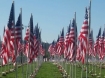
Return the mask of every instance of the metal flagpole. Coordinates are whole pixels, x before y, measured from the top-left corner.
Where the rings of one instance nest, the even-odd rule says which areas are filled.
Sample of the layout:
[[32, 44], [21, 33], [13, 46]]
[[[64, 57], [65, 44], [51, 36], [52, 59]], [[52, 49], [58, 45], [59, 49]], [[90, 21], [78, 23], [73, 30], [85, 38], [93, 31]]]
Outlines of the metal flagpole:
[[[90, 1], [90, 3], [88, 11], [88, 28], [89, 26], [88, 33], [88, 40], [89, 42], [89, 36], [91, 24], [91, 0]], [[86, 61], [87, 65], [86, 63], [86, 78], [88, 78], [88, 62], [89, 54], [89, 50], [87, 48], [87, 52], [86, 57], [87, 55], [86, 59], [87, 57]], [[88, 42], [87, 46], [90, 44]]]
[[[21, 42], [22, 40], [22, 8], [20, 8], [20, 14], [21, 20], [20, 18], [21, 24]], [[23, 69], [23, 53], [21, 51], [21, 58], [22, 70], [22, 78], [24, 78]]]
[[[76, 38], [75, 41], [75, 53], [78, 53], [77, 52], [77, 35], [79, 34], [76, 34], [77, 33], [77, 29], [76, 16], [76, 11], [74, 15], [75, 23], [75, 38]], [[75, 55], [74, 57], [75, 61], [75, 65], [74, 63], [75, 67], [75, 78], [76, 78], [76, 54]]]
[[[17, 61], [16, 57], [17, 53], [16, 43], [16, 39], [15, 28], [15, 5], [13, 9], [14, 9], [14, 18], [13, 22], [14, 26], [13, 25], [14, 33], [14, 42], [15, 40], [14, 44], [15, 54], [15, 64], [16, 62], [15, 67], [15, 78], [18, 78], [17, 73]], [[14, 0], [13, 3], [14, 5]]]
[[82, 64], [81, 76], [81, 78], [83, 78], [83, 66]]
[[[2, 58], [0, 56], [0, 69], [1, 67], [0, 78], [2, 75]], [[1, 40], [1, 35], [0, 37], [0, 42]], [[1, 46], [1, 43], [0, 45]], [[1, 48], [2, 47], [0, 47], [0, 48]]]
[[[29, 34], [28, 46], [28, 52], [27, 63], [27, 73], [26, 71], [27, 75], [26, 73], [26, 78], [28, 78], [29, 70], [28, 72], [29, 66], [28, 59], [30, 51], [30, 36]], [[29, 27], [30, 29], [30, 26]]]
[[[1, 66], [1, 74], [0, 72], [1, 75], [0, 76], [2, 76], [2, 63], [1, 64], [0, 68]], [[1, 57], [1, 62], [2, 62], [2, 58]]]

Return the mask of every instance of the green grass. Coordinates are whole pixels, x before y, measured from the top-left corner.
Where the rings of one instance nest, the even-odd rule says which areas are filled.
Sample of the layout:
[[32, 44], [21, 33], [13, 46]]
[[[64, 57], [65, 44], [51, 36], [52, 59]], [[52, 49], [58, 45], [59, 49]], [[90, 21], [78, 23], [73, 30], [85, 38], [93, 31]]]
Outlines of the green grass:
[[[88, 78], [99, 78], [96, 76], [100, 76], [99, 72], [100, 74], [100, 68], [95, 65], [91, 66], [93, 65], [91, 63], [89, 68], [89, 64], [88, 67], [88, 72], [92, 71], [91, 72], [92, 73], [88, 73]], [[72, 72], [73, 74], [73, 78], [75, 78], [75, 65], [67, 64], [66, 63], [67, 68], [66, 69], [63, 63], [62, 67], [63, 65], [63, 68], [65, 68], [68, 74], [72, 76]], [[76, 64], [76, 76], [77, 78], [81, 78], [81, 74], [82, 68]], [[101, 68], [101, 78], [105, 78], [104, 75], [105, 77], [105, 69]], [[82, 78], [86, 78], [86, 72], [84, 67], [82, 74], [83, 72]], [[96, 68], [96, 74], [98, 75], [94, 76], [91, 75], [95, 73], [95, 66]], [[70, 66], [74, 69], [73, 70], [72, 69], [70, 73]], [[85, 65], [84, 65], [85, 67], [87, 66]], [[93, 69], [94, 70], [92, 70], [92, 69]]]
[[36, 76], [34, 77], [37, 78], [62, 78], [62, 77], [57, 67], [56, 66], [56, 65], [51, 64], [53, 63], [48, 62], [44, 62], [40, 68]]
[[[42, 63], [42, 64], [37, 73], [35, 77], [36, 78], [62, 78], [62, 76], [58, 69], [58, 67], [50, 62], [46, 62]], [[27, 71], [28, 71], [28, 77], [32, 72], [33, 71], [34, 71], [36, 67], [36, 63], [31, 63], [33, 64], [29, 64], [28, 67], [30, 69], [27, 70], [27, 65], [25, 65], [27, 64], [23, 65], [23, 73], [22, 70], [22, 66], [18, 68], [17, 73], [19, 74], [17, 74], [18, 78], [26, 78]], [[99, 67], [95, 65], [91, 66], [93, 65], [92, 64], [88, 65], [88, 71], [91, 71], [92, 73], [88, 73], [88, 78], [98, 78], [97, 75], [98, 77], [100, 74], [99, 75], [100, 71], [100, 67]], [[68, 75], [72, 76], [72, 75], [69, 75], [73, 73], [73, 77], [74, 78], [75, 78], [74, 74], [75, 76], [75, 65], [71, 66], [73, 65], [69, 63], [68, 64], [67, 63], [65, 67], [64, 65], [66, 64], [64, 63], [59, 64], [62, 65], [64, 69], [66, 69], [66, 70], [68, 74]], [[78, 65], [82, 65], [78, 63], [77, 65], [76, 63], [76, 78], [81, 78], [81, 69], [82, 70], [80, 66]], [[6, 74], [6, 76], [2, 76], [2, 78], [15, 78], [15, 72], [16, 74], [15, 70], [14, 72], [9, 72], [11, 73]], [[2, 67], [2, 72], [8, 71], [11, 67], [12, 68], [14, 67], [11, 65], [7, 65]], [[104, 75], [105, 77], [105, 68], [101, 68], [101, 74], [101, 78], [105, 78]], [[87, 71], [83, 70], [83, 77], [82, 78], [86, 78], [86, 72]], [[96, 71], [97, 76], [95, 76], [93, 76], [90, 74], [95, 73], [95, 68], [96, 66]], [[73, 72], [71, 69], [71, 73], [70, 70], [70, 65], [73, 69]], [[0, 68], [0, 74], [1, 72], [1, 66]], [[66, 66], [67, 68], [65, 68]]]
[[[17, 78], [26, 78], [27, 71], [28, 71], [28, 77], [31, 74], [33, 70], [34, 71], [35, 70], [36, 64], [34, 63], [28, 65], [28, 70], [27, 70], [27, 64], [23, 65], [23, 72], [22, 72], [22, 66], [20, 66], [19, 68], [17, 68]], [[6, 74], [6, 76], [2, 76], [2, 78], [15, 78], [16, 75], [16, 72], [14, 71], [13, 72], [9, 72], [8, 74]], [[5, 67], [2, 67], [2, 69], [5, 69]], [[8, 68], [7, 65], [6, 68]], [[8, 70], [8, 69], [7, 69]]]

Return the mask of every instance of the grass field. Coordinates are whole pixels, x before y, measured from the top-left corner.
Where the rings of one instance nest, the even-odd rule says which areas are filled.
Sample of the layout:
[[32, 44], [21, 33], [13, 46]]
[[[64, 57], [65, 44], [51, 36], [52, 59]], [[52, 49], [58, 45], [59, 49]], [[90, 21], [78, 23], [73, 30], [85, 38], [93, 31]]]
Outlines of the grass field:
[[[86, 65], [83, 66], [85, 68], [83, 68], [83, 72], [82, 72], [82, 67], [77, 64], [75, 65], [75, 64], [73, 65], [69, 63], [67, 63], [65, 64], [63, 63], [62, 67], [63, 66], [63, 68], [66, 70], [68, 75], [72, 76], [74, 78], [76, 77], [76, 78], [81, 78], [81, 73], [82, 73], [82, 78], [86, 78]], [[87, 75], [88, 75], [88, 78], [105, 78], [105, 68], [101, 68], [101, 74], [100, 74], [100, 67], [99, 66], [93, 65], [92, 64], [88, 65], [88, 74]], [[96, 76], [94, 75], [95, 74], [95, 67], [96, 67]], [[76, 76], [75, 76], [75, 73], [76, 73]], [[77, 71], [75, 72], [75, 71]], [[103, 66], [102, 66], [103, 67]], [[101, 77], [100, 77], [101, 76]]]
[[[38, 71], [35, 77], [36, 78], [62, 78], [61, 72], [60, 71], [56, 64], [54, 64], [51, 62], [43, 62]], [[81, 78], [81, 70], [82, 72], [81, 64], [76, 63], [78, 64], [76, 64], [66, 63], [60, 63], [59, 66], [60, 64], [63, 68], [64, 69], [66, 70], [67, 74], [67, 75], [72, 76], [67, 78]], [[100, 67], [95, 65], [90, 64], [89, 66], [88, 64], [88, 71], [91, 73], [88, 73], [88, 78], [105, 78], [105, 69], [103, 64], [102, 67], [104, 68], [101, 68], [101, 77], [99, 77], [100, 75]], [[21, 65], [20, 67], [19, 65], [17, 72], [18, 74], [17, 75], [18, 77], [16, 78], [26, 78], [27, 71], [28, 72], [28, 76], [34, 71], [37, 66], [37, 64], [35, 63], [30, 64], [28, 66], [28, 71], [27, 69], [27, 64], [24, 64], [23, 66], [23, 70]], [[5, 72], [14, 67], [11, 65], [5, 65], [7, 66], [3, 66], [1, 70], [1, 66], [0, 69], [0, 76], [2, 72]], [[7, 76], [3, 76], [0, 78], [15, 78], [16, 72], [14, 71], [13, 72], [9, 72], [9, 73], [5, 75]], [[86, 73], [85, 68], [84, 69], [83, 67], [82, 78], [86, 78]], [[95, 72], [95, 67], [96, 69], [96, 74], [98, 75], [94, 76], [93, 76]], [[75, 74], [75, 72], [76, 73], [76, 77]], [[84, 65], [85, 66], [86, 68], [86, 65]], [[76, 72], [75, 71], [76, 69]]]
[[[28, 76], [35, 70], [36, 64], [36, 63], [33, 63], [28, 65], [28, 71], [27, 69], [27, 64], [21, 65], [22, 66], [18, 65], [17, 72], [17, 78], [26, 78], [27, 71], [28, 72]], [[13, 72], [9, 72], [9, 73], [5, 75], [7, 76], [3, 76], [0, 78], [15, 78], [16, 74], [16, 72], [14, 71]], [[0, 73], [5, 72], [9, 70], [7, 69], [11, 66], [8, 67], [8, 65], [2, 67], [2, 72], [0, 70]], [[13, 68], [13, 67], [12, 66], [12, 68]]]
[[62, 78], [62, 76], [57, 67], [50, 62], [44, 62], [40, 68], [36, 76], [34, 77], [37, 78]]

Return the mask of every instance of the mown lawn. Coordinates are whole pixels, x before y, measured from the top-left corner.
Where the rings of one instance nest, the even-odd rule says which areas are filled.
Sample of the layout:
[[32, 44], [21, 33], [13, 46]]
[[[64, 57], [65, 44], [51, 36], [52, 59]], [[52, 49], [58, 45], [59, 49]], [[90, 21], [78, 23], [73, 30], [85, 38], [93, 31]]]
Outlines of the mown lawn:
[[[17, 69], [17, 78], [26, 78], [27, 70], [28, 72], [28, 77], [32, 72], [33, 71], [34, 71], [36, 67], [36, 63], [33, 63], [28, 65], [28, 71], [27, 68], [27, 64], [25, 64], [21, 66], [20, 65]], [[9, 73], [5, 75], [7, 76], [3, 76], [0, 78], [15, 78], [16, 74], [16, 72], [14, 71], [13, 72], [9, 72]], [[8, 70], [8, 64], [7, 66], [3, 67], [5, 66], [2, 67], [2, 72], [6, 72], [4, 71]], [[1, 71], [0, 70], [0, 72], [1, 72]]]
[[[35, 77], [36, 78], [62, 78], [62, 76], [57, 66], [58, 65], [56, 65], [51, 62], [43, 62], [38, 71]], [[76, 78], [81, 78], [81, 73], [82, 69], [81, 68], [81, 64], [76, 63], [76, 66], [74, 63], [74, 65], [70, 63], [64, 63], [62, 64], [63, 63], [59, 64], [63, 66], [62, 67], [66, 70], [68, 75], [73, 76], [68, 78], [75, 78], [75, 65], [76, 67]], [[18, 77], [16, 78], [26, 78], [27, 70], [28, 72], [28, 77], [30, 75], [32, 71], [34, 71], [37, 66], [36, 65], [38, 64], [35, 63], [30, 64], [28, 66], [28, 71], [27, 68], [27, 64], [24, 64], [23, 67], [23, 72], [22, 70], [22, 66], [21, 66], [17, 69], [17, 75]], [[100, 74], [100, 67], [95, 65], [91, 66], [93, 65], [91, 63], [88, 67], [88, 71], [91, 71], [91, 73], [88, 73], [88, 78], [101, 78], [97, 76], [100, 76], [99, 72]], [[11, 72], [7, 74], [5, 75], [7, 76], [2, 76], [2, 78], [15, 78], [15, 74], [16, 72], [14, 71], [12, 72]], [[12, 65], [6, 65], [8, 66], [3, 66], [2, 68], [2, 72], [5, 72], [7, 69], [7, 72], [10, 68], [14, 68], [13, 67]], [[105, 78], [105, 68], [101, 68], [101, 77], [102, 78]], [[82, 74], [83, 72], [82, 78], [86, 78], [86, 72], [84, 67]], [[98, 75], [94, 76], [91, 75], [95, 73], [95, 66], [96, 68], [96, 74]], [[1, 72], [1, 66], [0, 68], [0, 74]], [[92, 70], [93, 68], [93, 72]]]
[[37, 78], [62, 78], [62, 76], [57, 67], [55, 66], [57, 65], [54, 65], [50, 62], [44, 62], [40, 68], [36, 76], [34, 77]]
[[[81, 71], [82, 71], [82, 69], [81, 66], [78, 66], [78, 64], [75, 65], [76, 64], [72, 65], [71, 63], [66, 63], [66, 67], [65, 67], [65, 64], [63, 64], [63, 68], [66, 70], [68, 75], [73, 76], [73, 78], [75, 78], [75, 73], [76, 73], [76, 78], [81, 78]], [[99, 76], [100, 76], [100, 67], [97, 66], [96, 65], [92, 65], [92, 64], [88, 65], [88, 72], [90, 72], [90, 73], [88, 73], [88, 78], [100, 78]], [[101, 68], [101, 78], [105, 78], [105, 68]], [[86, 78], [86, 71], [85, 70], [86, 65], [84, 65], [85, 67], [83, 68], [83, 72], [82, 72], [82, 78]], [[95, 67], [96, 67], [96, 76], [94, 74], [95, 74]], [[76, 68], [76, 72], [75, 72], [75, 68]], [[70, 66], [72, 67], [70, 68]], [[92, 70], [93, 69], [93, 70]], [[93, 76], [94, 75], [94, 76]]]

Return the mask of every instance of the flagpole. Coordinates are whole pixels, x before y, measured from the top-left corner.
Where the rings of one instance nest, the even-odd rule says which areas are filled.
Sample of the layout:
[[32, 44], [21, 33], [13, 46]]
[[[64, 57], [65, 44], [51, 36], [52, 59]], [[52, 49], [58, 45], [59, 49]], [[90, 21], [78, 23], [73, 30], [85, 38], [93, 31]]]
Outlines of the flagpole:
[[[27, 73], [26, 71], [27, 75], [26, 73], [26, 78], [28, 78], [28, 77], [29, 71], [28, 73], [29, 69], [28, 71], [29, 67], [29, 65], [28, 61], [30, 50], [30, 36], [29, 34], [28, 46], [28, 52], [27, 63]], [[30, 29], [30, 26], [29, 27]]]
[[[2, 58], [0, 56], [0, 66], [1, 70], [0, 77], [2, 76]], [[1, 35], [0, 37], [0, 41], [1, 43]], [[0, 43], [0, 47], [1, 46], [0, 48], [2, 47]], [[3, 35], [4, 35], [4, 34], [3, 33]]]
[[[15, 43], [14, 43], [15, 55], [15, 64], [16, 62], [15, 69], [15, 78], [18, 78], [17, 73], [17, 61], [16, 57], [17, 53], [16, 43], [16, 39], [15, 28], [15, 7], [13, 4], [14, 8], [13, 7], [14, 11], [14, 18], [13, 22], [14, 26], [13, 25], [14, 29], [14, 39]], [[14, 4], [14, 0], [13, 3]]]
[[[89, 13], [88, 16], [88, 28], [89, 26], [88, 33], [88, 40], [89, 42], [89, 37], [91, 24], [91, 0], [90, 1], [90, 3], [88, 13]], [[87, 57], [86, 62], [87, 63], [86, 70], [86, 78], [88, 78], [88, 62], [89, 54], [89, 50], [87, 48], [87, 52], [86, 57], [87, 55], [86, 59]], [[88, 43], [87, 43], [88, 45], [90, 44]]]
[[[76, 34], [77, 33], [77, 29], [76, 18], [76, 12], [75, 12], [74, 16], [75, 22], [75, 27], [76, 25], [75, 29], [76, 27], [75, 32], [75, 54], [76, 52], [77, 54], [77, 35], [79, 34]], [[75, 58], [75, 65], [74, 63], [75, 67], [75, 78], [76, 78], [76, 55], [76, 53], [74, 58]]]
[[[69, 72], [70, 78], [72, 74], [71, 73], [71, 62], [69, 60], [70, 64], [70, 68]], [[71, 24], [71, 19], [70, 22], [69, 27]], [[70, 48], [70, 45], [69, 46]]]
[[[21, 21], [20, 19], [21, 23], [21, 42], [23, 40], [22, 37], [22, 8], [20, 8], [20, 12], [21, 16], [20, 14]], [[21, 51], [21, 58], [22, 70], [22, 78], [24, 78], [23, 69], [23, 53]]]
[[[2, 63], [1, 63], [1, 67], [0, 65], [1, 71], [0, 76], [2, 76]], [[0, 58], [1, 61], [2, 62], [2, 58]]]

